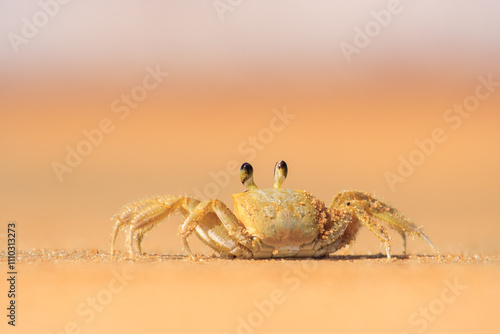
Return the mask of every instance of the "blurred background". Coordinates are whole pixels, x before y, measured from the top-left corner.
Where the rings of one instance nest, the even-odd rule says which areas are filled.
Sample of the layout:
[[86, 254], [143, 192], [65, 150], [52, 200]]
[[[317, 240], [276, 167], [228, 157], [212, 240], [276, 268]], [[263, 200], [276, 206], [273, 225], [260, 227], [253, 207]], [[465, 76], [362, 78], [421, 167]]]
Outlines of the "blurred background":
[[[328, 204], [339, 190], [366, 190], [394, 206], [421, 226], [440, 251], [479, 258], [500, 253], [500, 226], [497, 206], [500, 193], [500, 6], [497, 1], [253, 1], [221, 0], [197, 1], [99, 1], [0, 1], [0, 200], [0, 246], [5, 250], [6, 224], [11, 221], [17, 222], [18, 249], [99, 250], [109, 252], [110, 217], [128, 202], [160, 194], [187, 195], [202, 199], [216, 197], [231, 205], [231, 194], [243, 191], [237, 170], [245, 160], [254, 166], [256, 183], [263, 188], [272, 187], [274, 163], [284, 159], [290, 168], [285, 187], [307, 190]], [[19, 266], [18, 326], [12, 333], [49, 333], [172, 332], [179, 333], [352, 332], [409, 333], [494, 332], [499, 295], [497, 264], [449, 265], [364, 260], [353, 263], [342, 257], [333, 261], [163, 261], [159, 263], [102, 262], [98, 264], [52, 263]], [[150, 234], [142, 244], [146, 253], [185, 254], [177, 234], [181, 218], [171, 217]], [[383, 251], [377, 238], [363, 228], [357, 242], [346, 254], [377, 254]], [[408, 240], [409, 254], [433, 254], [422, 240]], [[263, 316], [258, 307], [281, 291], [284, 298]], [[210, 255], [211, 251], [191, 237], [194, 252]], [[393, 253], [402, 251], [400, 238], [394, 234]], [[116, 247], [123, 252], [124, 235], [120, 235]], [[6, 280], [2, 278], [1, 295], [7, 296]], [[423, 309], [431, 311], [432, 321], [422, 316]]]
[[[0, 44], [0, 222], [17, 221], [20, 248], [109, 249], [110, 217], [128, 202], [159, 194], [179, 194], [205, 198], [218, 197], [232, 207], [230, 194], [244, 190], [235, 171], [246, 160], [254, 165], [256, 183], [262, 187], [272, 187], [274, 162], [283, 159], [289, 164], [289, 175], [285, 187], [308, 190], [328, 204], [336, 193], [347, 189], [368, 191], [389, 202], [421, 226], [442, 252], [498, 254], [500, 230], [497, 202], [499, 197], [500, 99], [500, 7], [496, 1], [413, 1], [358, 1], [351, 3], [336, 1], [144, 1], [72, 1], [66, 4], [49, 1], [3, 1], [0, 6], [1, 35]], [[143, 244], [147, 252], [183, 254], [177, 230], [181, 220], [177, 217], [160, 226]], [[382, 251], [376, 238], [364, 229], [352, 253], [376, 253]], [[442, 129], [445, 139], [423, 156], [415, 141], [429, 142], [435, 129]], [[394, 182], [403, 160], [413, 159], [418, 165]], [[431, 253], [422, 241], [409, 241], [409, 252]], [[466, 116], [449, 110], [466, 102], [473, 106]], [[399, 253], [402, 244], [396, 239], [393, 249]], [[473, 100], [478, 88], [484, 98]], [[493, 82], [488, 88], [480, 82]], [[123, 250], [123, 237], [117, 244]], [[201, 246], [197, 251], [211, 253]]]

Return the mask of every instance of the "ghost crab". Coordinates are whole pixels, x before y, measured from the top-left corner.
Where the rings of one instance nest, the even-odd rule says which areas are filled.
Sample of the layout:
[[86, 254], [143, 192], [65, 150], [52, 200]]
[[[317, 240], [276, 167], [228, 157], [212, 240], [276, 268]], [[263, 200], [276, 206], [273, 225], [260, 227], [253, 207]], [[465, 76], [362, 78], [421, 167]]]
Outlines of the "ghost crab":
[[357, 191], [344, 191], [335, 196], [329, 209], [323, 202], [306, 191], [290, 190], [281, 187], [288, 174], [288, 168], [283, 160], [275, 165], [275, 180], [274, 187], [269, 189], [259, 189], [253, 180], [253, 167], [248, 163], [244, 163], [239, 171], [241, 180], [247, 191], [232, 195], [235, 214], [221, 201], [216, 199], [202, 201], [185, 196], [158, 196], [127, 205], [116, 215], [112, 218], [115, 224], [111, 239], [111, 254], [114, 254], [114, 244], [119, 231], [128, 229], [127, 244], [131, 259], [142, 254], [141, 244], [145, 234], [172, 213], [177, 212], [183, 215], [186, 221], [180, 226], [180, 234], [186, 252], [194, 259], [188, 243], [188, 238], [193, 232], [206, 244], [223, 257], [234, 258], [324, 257], [352, 243], [360, 226], [365, 225], [384, 243], [387, 258], [391, 258], [390, 247], [390, 238], [383, 223], [400, 233], [403, 240], [403, 253], [406, 254], [406, 234], [419, 236], [438, 254], [436, 248], [419, 227], [401, 215], [393, 208], [366, 193]]

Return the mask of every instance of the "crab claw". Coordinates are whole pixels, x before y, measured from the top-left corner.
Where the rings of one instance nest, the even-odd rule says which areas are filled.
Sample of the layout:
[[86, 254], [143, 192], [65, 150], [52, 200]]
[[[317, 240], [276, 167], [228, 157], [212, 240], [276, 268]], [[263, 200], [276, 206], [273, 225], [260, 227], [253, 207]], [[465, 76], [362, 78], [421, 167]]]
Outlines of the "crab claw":
[[243, 185], [249, 189], [250, 190], [254, 190], [258, 189], [258, 187], [255, 183], [253, 177], [253, 168], [250, 163], [244, 162], [246, 163], [243, 163], [240, 169], [240, 179]]
[[274, 180], [275, 178], [274, 188], [279, 189], [282, 185], [286, 178], [287, 177], [288, 169], [286, 162], [282, 160], [276, 163], [274, 171]]

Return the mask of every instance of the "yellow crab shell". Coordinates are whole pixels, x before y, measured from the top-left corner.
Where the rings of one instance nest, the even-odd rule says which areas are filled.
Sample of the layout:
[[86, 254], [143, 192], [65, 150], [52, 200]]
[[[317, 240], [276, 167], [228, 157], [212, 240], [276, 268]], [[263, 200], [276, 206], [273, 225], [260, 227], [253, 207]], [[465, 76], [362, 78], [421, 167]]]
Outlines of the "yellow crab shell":
[[267, 245], [276, 247], [293, 246], [300, 246], [312, 242], [324, 228], [324, 219], [328, 213], [324, 206], [308, 192], [285, 189], [258, 189], [232, 195], [235, 214], [250, 234], [257, 237]]

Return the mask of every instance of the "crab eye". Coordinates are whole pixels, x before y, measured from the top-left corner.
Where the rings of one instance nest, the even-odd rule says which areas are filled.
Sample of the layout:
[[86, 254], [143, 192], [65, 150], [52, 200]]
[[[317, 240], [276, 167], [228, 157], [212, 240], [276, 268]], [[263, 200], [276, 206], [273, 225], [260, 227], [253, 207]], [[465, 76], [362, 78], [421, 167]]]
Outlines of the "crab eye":
[[247, 175], [252, 175], [253, 173], [253, 169], [252, 165], [246, 162], [244, 163], [243, 163], [240, 169], [240, 172], [243, 173], [243, 172]]
[[287, 177], [288, 169], [286, 162], [282, 160], [282, 161], [277, 162], [275, 166], [275, 174], [278, 169], [282, 175], [283, 174], [285, 178]]
[[279, 189], [287, 177], [288, 169], [287, 165], [285, 161], [280, 161], [276, 163], [274, 171], [274, 177], [275, 179], [274, 188]]
[[240, 169], [240, 179], [243, 185], [247, 187], [250, 190], [254, 190], [259, 188], [255, 185], [253, 178], [253, 168], [250, 163], [244, 162], [246, 163], [243, 163]]

